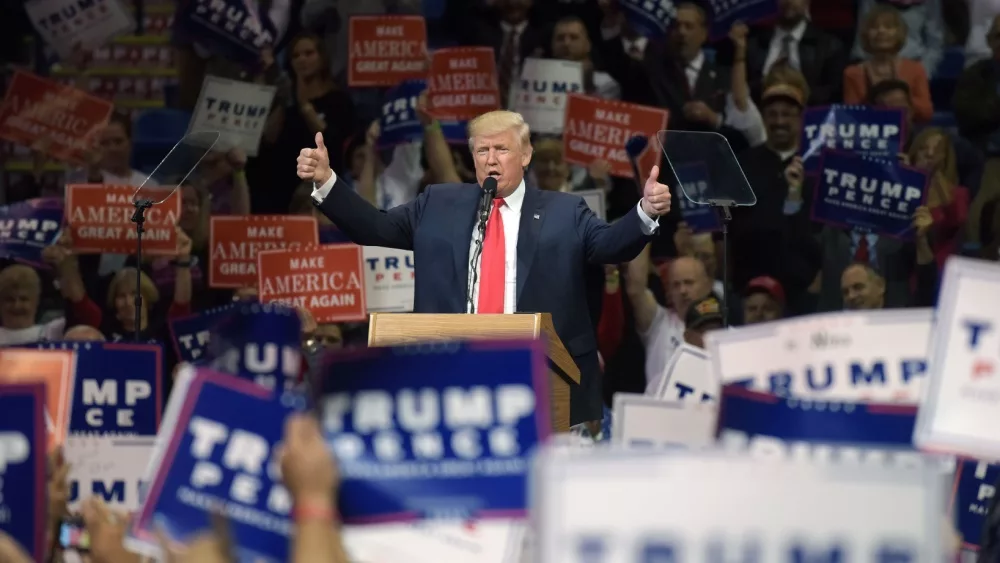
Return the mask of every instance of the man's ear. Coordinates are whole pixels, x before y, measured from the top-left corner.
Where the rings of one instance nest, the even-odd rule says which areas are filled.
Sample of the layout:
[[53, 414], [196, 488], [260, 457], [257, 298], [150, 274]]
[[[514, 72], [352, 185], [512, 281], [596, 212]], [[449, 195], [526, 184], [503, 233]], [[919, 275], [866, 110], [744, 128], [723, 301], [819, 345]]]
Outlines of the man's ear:
[[522, 168], [526, 169], [529, 165], [531, 161], [533, 154], [533, 149], [530, 145], [524, 152], [521, 159], [522, 161]]

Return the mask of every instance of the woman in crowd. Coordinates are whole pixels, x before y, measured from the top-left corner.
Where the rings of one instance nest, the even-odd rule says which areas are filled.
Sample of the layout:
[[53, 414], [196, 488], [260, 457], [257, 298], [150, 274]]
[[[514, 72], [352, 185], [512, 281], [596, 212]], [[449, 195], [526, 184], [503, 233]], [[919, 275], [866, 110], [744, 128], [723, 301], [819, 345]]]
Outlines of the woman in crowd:
[[939, 269], [943, 269], [945, 262], [950, 255], [956, 254], [959, 249], [963, 235], [963, 229], [969, 212], [970, 194], [965, 187], [958, 185], [958, 177], [955, 152], [948, 134], [941, 129], [929, 128], [920, 133], [914, 140], [911, 146], [908, 158], [912, 165], [927, 172], [928, 176], [927, 193], [925, 204], [934, 220], [930, 235], [931, 246]]
[[859, 36], [862, 47], [869, 56], [867, 60], [847, 67], [844, 71], [844, 104], [863, 104], [867, 99], [868, 88], [884, 80], [898, 79], [908, 83], [911, 92], [914, 122], [921, 123], [929, 121], [934, 113], [927, 72], [919, 61], [902, 58], [900, 54], [907, 39], [907, 25], [898, 11], [890, 6], [880, 4], [872, 8], [865, 16], [860, 26]]
[[41, 278], [34, 268], [24, 265], [17, 264], [6, 267], [0, 272], [0, 345], [9, 345], [24, 344], [42, 341], [58, 340], [62, 337], [65, 326], [65, 318], [60, 318], [41, 323], [38, 322], [38, 312], [41, 295]]

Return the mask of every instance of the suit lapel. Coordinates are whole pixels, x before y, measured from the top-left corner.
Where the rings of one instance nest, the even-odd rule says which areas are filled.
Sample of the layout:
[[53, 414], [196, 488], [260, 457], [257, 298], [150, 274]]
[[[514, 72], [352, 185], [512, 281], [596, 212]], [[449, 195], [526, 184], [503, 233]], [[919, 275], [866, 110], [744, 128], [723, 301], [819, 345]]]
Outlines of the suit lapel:
[[[473, 233], [481, 190], [477, 185], [467, 184], [465, 189], [461, 191], [457, 199], [456, 219], [454, 224], [453, 247], [453, 256], [456, 274], [463, 288], [468, 289], [469, 264]], [[468, 294], [464, 294], [464, 298], [461, 312], [466, 312], [465, 308], [468, 298]]]
[[530, 269], [537, 246], [541, 227], [544, 216], [542, 205], [541, 191], [534, 188], [526, 188], [520, 218], [517, 245], [517, 256], [516, 305], [520, 301]]

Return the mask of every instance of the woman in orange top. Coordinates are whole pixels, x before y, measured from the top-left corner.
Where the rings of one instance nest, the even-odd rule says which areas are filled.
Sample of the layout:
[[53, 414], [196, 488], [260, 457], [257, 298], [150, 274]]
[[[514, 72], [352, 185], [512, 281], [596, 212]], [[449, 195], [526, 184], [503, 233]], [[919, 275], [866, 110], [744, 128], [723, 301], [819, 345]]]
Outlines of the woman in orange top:
[[927, 73], [919, 61], [899, 58], [898, 54], [906, 41], [907, 33], [906, 23], [894, 7], [878, 4], [869, 11], [863, 21], [859, 31], [862, 48], [869, 54], [868, 60], [847, 67], [844, 71], [844, 104], [863, 104], [867, 99], [868, 88], [886, 79], [896, 79], [904, 81], [909, 85], [912, 101], [912, 120], [917, 123], [927, 122], [932, 118], [933, 110]]

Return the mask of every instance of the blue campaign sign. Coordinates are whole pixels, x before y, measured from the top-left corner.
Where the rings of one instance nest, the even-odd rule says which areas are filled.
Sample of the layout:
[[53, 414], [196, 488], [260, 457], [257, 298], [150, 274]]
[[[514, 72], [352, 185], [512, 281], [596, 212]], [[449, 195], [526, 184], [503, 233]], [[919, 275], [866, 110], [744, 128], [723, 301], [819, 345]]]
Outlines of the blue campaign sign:
[[711, 11], [711, 39], [716, 40], [728, 37], [731, 27], [738, 22], [749, 24], [755, 24], [774, 19], [778, 13], [778, 0], [709, 0], [708, 4]]
[[811, 442], [830, 444], [859, 445], [912, 448], [912, 437], [917, 407], [879, 404], [863, 404], [816, 401], [784, 397], [751, 391], [738, 385], [727, 385], [723, 390], [720, 406], [719, 428], [723, 443], [753, 442], [757, 437], [773, 438], [780, 442], [796, 442], [796, 446]]
[[823, 149], [852, 152], [874, 158], [896, 161], [904, 146], [905, 132], [905, 118], [903, 110], [862, 106], [833, 105], [828, 107], [810, 108], [804, 112], [800, 148], [806, 174], [815, 175], [820, 172]]
[[301, 407], [274, 400], [269, 391], [244, 379], [199, 368], [188, 388], [173, 434], [157, 464], [158, 469], [151, 481], [146, 501], [131, 527], [130, 535], [155, 544], [154, 529], [159, 525], [170, 541], [185, 542], [211, 528], [210, 511], [216, 507], [228, 520], [229, 528], [239, 561], [286, 562], [289, 556], [289, 538], [293, 527], [289, 516], [293, 501], [279, 479], [274, 451], [281, 438], [285, 419]]
[[864, 228], [884, 236], [903, 239], [913, 238], [913, 231], [911, 227], [914, 213], [924, 203], [928, 179], [924, 172], [904, 165], [894, 159], [885, 161], [872, 159], [855, 153], [826, 150], [821, 158], [821, 170], [812, 200], [811, 216], [814, 221], [847, 228]]
[[61, 226], [64, 210], [62, 198], [39, 198], [0, 207], [0, 257], [19, 261], [38, 266], [43, 264], [41, 253], [44, 248], [54, 243], [61, 232]]
[[720, 231], [722, 226], [717, 211], [710, 206], [695, 202], [704, 201], [704, 195], [709, 192], [710, 175], [706, 165], [696, 163], [676, 166], [673, 171], [680, 183], [680, 189], [676, 196], [683, 220], [695, 233], [699, 233]]
[[177, 357], [181, 361], [191, 363], [203, 362], [214, 326], [227, 316], [233, 313], [238, 305], [234, 303], [211, 309], [189, 316], [171, 320], [169, 326], [171, 337]]
[[653, 38], [660, 38], [665, 36], [670, 25], [676, 17], [676, 6], [674, 0], [621, 0], [619, 4], [623, 10], [626, 18], [633, 29], [642, 36]]
[[205, 356], [206, 365], [222, 372], [236, 375], [255, 382], [271, 390], [278, 389], [279, 380], [283, 382], [281, 389], [290, 389], [299, 381], [304, 365], [301, 350], [301, 320], [296, 310], [285, 306], [273, 304], [241, 303], [215, 325]]
[[994, 464], [973, 460], [962, 460], [959, 464], [956, 472], [951, 503], [951, 509], [957, 521], [957, 528], [963, 539], [964, 549], [979, 550], [986, 514], [996, 492], [996, 485], [1000, 477], [1000, 464]]
[[377, 144], [378, 148], [386, 148], [423, 139], [423, 127], [418, 118], [415, 110], [420, 95], [426, 88], [426, 81], [415, 79], [402, 82], [388, 91], [382, 106], [382, 115], [380, 119], [380, 136]]
[[251, 0], [186, 0], [179, 8], [176, 16], [183, 27], [192, 34], [196, 42], [230, 60], [250, 64], [257, 63], [262, 48], [273, 44], [276, 31], [266, 12], [258, 8], [258, 2]]
[[393, 348], [375, 348], [331, 355], [314, 387], [319, 394], [317, 402], [326, 439], [338, 461], [342, 482], [339, 495], [341, 515], [345, 522], [368, 523], [425, 518], [464, 519], [523, 516], [527, 506], [526, 479], [533, 449], [546, 438], [551, 427], [544, 352], [538, 341], [435, 343]]
[[163, 370], [163, 351], [160, 345], [150, 344], [89, 342], [49, 343], [42, 348], [71, 349], [76, 353], [76, 373], [69, 429], [70, 433], [89, 433], [101, 435], [117, 434], [122, 435], [153, 436], [157, 434], [161, 414]]
[[0, 384], [0, 530], [12, 537], [36, 561], [44, 561], [46, 557], [46, 465], [45, 386], [41, 383], [31, 384]]
[[320, 245], [343, 243], [350, 243], [352, 242], [347, 235], [340, 230], [334, 225], [320, 225], [318, 237]]
[[443, 135], [446, 141], [450, 145], [460, 145], [467, 146], [468, 142], [468, 121], [446, 120], [439, 120]]

